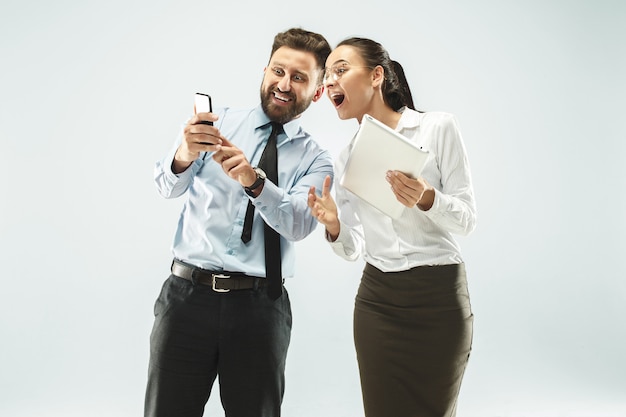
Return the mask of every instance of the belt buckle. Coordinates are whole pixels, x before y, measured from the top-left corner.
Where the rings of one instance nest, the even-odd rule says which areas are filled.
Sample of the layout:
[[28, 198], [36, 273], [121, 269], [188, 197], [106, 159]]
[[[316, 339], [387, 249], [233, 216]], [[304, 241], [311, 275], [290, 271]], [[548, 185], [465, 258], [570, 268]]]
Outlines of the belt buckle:
[[230, 277], [229, 275], [219, 274], [211, 274], [212, 276], [212, 287], [213, 291], [217, 292], [222, 293], [230, 292], [232, 290], [228, 289], [224, 289], [216, 288], [216, 279], [218, 278], [225, 279], [229, 279]]

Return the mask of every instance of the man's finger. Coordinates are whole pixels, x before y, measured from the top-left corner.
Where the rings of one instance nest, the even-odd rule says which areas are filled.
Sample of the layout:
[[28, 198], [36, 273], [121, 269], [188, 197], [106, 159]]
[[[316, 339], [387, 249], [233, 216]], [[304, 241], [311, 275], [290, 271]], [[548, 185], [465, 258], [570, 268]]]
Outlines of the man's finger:
[[224, 146], [229, 147], [235, 147], [229, 140], [222, 136], [220, 136], [219, 139], [221, 140], [221, 144]]
[[201, 112], [196, 114], [195, 114], [190, 121], [193, 124], [200, 124], [213, 125], [213, 122], [217, 121], [219, 119], [213, 113], [205, 112]]

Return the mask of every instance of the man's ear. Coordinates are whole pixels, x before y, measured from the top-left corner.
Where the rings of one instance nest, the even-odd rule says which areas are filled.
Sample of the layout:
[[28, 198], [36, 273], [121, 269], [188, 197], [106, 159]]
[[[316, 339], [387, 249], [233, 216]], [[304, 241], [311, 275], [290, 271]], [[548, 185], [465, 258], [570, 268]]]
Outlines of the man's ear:
[[312, 100], [314, 102], [318, 101], [323, 95], [324, 90], [324, 86], [325, 85], [321, 84], [316, 88], [316, 90], [314, 94]]
[[377, 65], [372, 72], [372, 83], [374, 87], [377, 87], [381, 85], [385, 79], [385, 76], [383, 66]]

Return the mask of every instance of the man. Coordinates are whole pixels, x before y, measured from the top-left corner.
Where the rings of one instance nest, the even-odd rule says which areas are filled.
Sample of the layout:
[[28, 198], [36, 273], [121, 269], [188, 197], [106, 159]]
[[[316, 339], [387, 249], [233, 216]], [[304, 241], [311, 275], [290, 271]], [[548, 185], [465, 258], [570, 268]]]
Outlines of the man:
[[312, 185], [320, 189], [326, 175], [332, 175], [332, 159], [300, 128], [298, 117], [323, 94], [323, 68], [331, 47], [321, 35], [299, 29], [291, 29], [276, 35], [261, 86], [261, 105], [251, 110], [220, 109], [212, 113], [199, 113], [190, 119], [171, 153], [156, 165], [155, 177], [158, 190], [165, 198], [175, 198], [187, 193], [187, 200], [181, 214], [173, 245], [172, 273], [166, 281], [155, 305], [155, 322], [151, 337], [151, 350], [145, 412], [150, 417], [201, 417], [214, 381], [218, 376], [222, 404], [228, 417], [279, 417], [284, 390], [284, 368], [291, 330], [291, 310], [288, 295], [283, 286], [283, 277], [292, 277], [294, 268], [294, 241], [301, 240], [314, 230], [316, 223], [307, 206], [307, 192]]

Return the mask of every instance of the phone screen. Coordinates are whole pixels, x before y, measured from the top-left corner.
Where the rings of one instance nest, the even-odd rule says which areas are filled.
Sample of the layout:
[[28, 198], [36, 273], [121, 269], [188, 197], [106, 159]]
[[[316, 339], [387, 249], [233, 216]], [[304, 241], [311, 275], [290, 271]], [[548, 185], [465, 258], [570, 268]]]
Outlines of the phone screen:
[[[195, 113], [212, 112], [212, 105], [211, 96], [207, 94], [201, 93], [196, 93], [195, 96], [194, 107]], [[213, 123], [209, 121], [201, 121], [200, 123], [209, 125], [213, 125]]]

